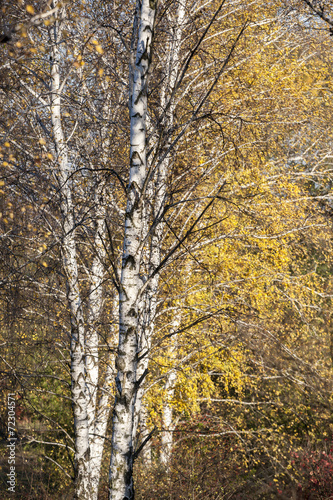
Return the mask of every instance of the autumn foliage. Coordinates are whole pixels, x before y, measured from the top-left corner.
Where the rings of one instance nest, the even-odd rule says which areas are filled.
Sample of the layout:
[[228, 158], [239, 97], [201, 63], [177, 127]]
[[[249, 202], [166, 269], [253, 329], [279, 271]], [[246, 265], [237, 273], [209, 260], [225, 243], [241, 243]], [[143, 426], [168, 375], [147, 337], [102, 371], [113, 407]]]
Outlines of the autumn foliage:
[[[245, 2], [241, 0], [198, 2], [160, 2], [157, 9], [148, 77], [134, 104], [147, 92], [145, 151], [148, 165], [140, 187], [135, 180], [131, 199], [128, 179], [140, 156], [132, 147], [128, 111], [134, 49], [137, 37], [133, 2], [79, 1], [54, 3], [38, 2], [3, 2], [0, 41], [0, 161], [0, 269], [1, 407], [6, 408], [7, 392], [16, 392], [18, 499], [71, 498], [77, 486], [80, 466], [77, 427], [83, 399], [88, 406], [90, 445], [103, 429], [98, 499], [107, 499], [114, 401], [121, 401], [121, 386], [134, 376], [129, 370], [123, 374], [123, 352], [119, 347], [119, 297], [125, 297], [124, 270], [139, 269], [134, 281], [141, 287], [128, 314], [143, 337], [134, 358], [140, 377], [133, 384], [142, 399], [132, 452], [137, 500], [180, 500], [265, 499], [326, 500], [333, 498], [332, 397], [333, 332], [332, 315], [332, 192], [333, 46], [330, 28], [331, 2]], [[139, 239], [123, 236], [136, 215], [143, 220]], [[0, 415], [1, 446], [5, 457], [7, 430], [6, 416]], [[8, 464], [2, 458], [0, 475], [5, 496]], [[81, 343], [80, 375], [74, 375], [78, 338]], [[135, 255], [124, 256], [124, 247], [132, 242], [138, 247]], [[75, 390], [80, 382], [85, 388], [75, 401]], [[92, 427], [100, 419], [101, 427]]]

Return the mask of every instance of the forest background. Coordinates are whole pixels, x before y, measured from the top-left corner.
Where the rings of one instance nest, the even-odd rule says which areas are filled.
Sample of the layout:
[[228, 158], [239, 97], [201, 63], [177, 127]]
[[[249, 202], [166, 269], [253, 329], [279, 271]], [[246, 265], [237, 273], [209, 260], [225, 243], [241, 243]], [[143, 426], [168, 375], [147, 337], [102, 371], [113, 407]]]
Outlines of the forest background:
[[[1, 445], [1, 499], [134, 499], [150, 500], [165, 499], [329, 499], [333, 496], [332, 375], [333, 352], [332, 295], [332, 119], [333, 5], [331, 1], [153, 0], [119, 2], [115, 0], [40, 1], [1, 1], [0, 66], [0, 148], [1, 160], [0, 193]], [[15, 394], [16, 432], [15, 492], [8, 491], [8, 394]]]

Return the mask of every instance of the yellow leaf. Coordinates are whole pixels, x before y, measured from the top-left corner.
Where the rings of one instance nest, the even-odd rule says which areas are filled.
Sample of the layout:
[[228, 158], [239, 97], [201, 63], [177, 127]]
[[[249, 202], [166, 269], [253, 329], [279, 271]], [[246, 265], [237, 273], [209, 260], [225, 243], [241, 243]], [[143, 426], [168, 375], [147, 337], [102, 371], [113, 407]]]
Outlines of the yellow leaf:
[[6, 147], [10, 147], [10, 143], [9, 142], [5, 142], [4, 145]]
[[38, 144], [45, 145], [46, 143], [45, 139], [41, 138], [40, 138], [38, 142], [40, 143]]
[[103, 47], [102, 49], [101, 45], [96, 45], [95, 50], [96, 48], [96, 50], [99, 54], [103, 54], [104, 52]]
[[31, 13], [31, 15], [35, 13], [34, 7], [31, 5], [27, 5], [26, 10], [30, 15]]

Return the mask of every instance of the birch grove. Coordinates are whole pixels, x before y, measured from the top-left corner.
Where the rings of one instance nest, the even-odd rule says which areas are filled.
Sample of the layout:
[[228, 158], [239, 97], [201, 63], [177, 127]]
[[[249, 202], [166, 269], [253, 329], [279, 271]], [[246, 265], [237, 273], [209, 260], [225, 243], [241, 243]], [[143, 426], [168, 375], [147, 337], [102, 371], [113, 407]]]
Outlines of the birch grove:
[[[331, 21], [330, 2], [296, 1], [292, 3], [230, 0], [200, 2], [193, 0], [138, 0], [131, 2], [36, 0], [31, 2], [4, 2], [1, 21], [0, 151], [2, 163], [0, 186], [1, 267], [0, 318], [2, 322], [1, 387], [17, 395], [18, 436], [43, 464], [41, 474], [50, 476], [48, 490], [39, 495], [68, 495], [79, 500], [132, 500], [137, 495], [147, 500], [225, 496], [253, 497], [306, 496], [312, 487], [323, 497], [331, 494], [324, 475], [332, 460], [327, 440], [331, 433], [329, 388], [332, 341], [329, 307], [332, 293], [330, 256], [331, 178]], [[317, 475], [306, 476], [309, 463]], [[24, 496], [24, 481], [17, 494]]]

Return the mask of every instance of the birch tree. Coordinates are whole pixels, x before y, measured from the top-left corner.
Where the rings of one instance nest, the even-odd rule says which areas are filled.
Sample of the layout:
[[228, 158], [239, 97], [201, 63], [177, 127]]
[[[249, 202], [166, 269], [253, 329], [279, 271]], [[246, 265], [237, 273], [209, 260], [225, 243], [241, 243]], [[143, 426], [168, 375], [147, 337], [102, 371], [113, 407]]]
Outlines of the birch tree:
[[[162, 131], [161, 136], [156, 138], [156, 142], [162, 142], [159, 154], [160, 160], [153, 177], [154, 181], [153, 189], [150, 185], [147, 191], [148, 198], [153, 200], [152, 217], [156, 228], [152, 232], [148, 258], [149, 275], [153, 273], [161, 263], [163, 236], [165, 223], [161, 219], [167, 197], [167, 190], [168, 178], [172, 161], [169, 150], [172, 142], [172, 131], [174, 124], [175, 101], [172, 94], [175, 89], [181, 61], [181, 43], [185, 20], [186, 12], [185, 2], [180, 1], [175, 6], [175, 11], [168, 14], [168, 20], [172, 35], [168, 42], [166, 53], [165, 70], [160, 91], [160, 107], [162, 114], [162, 118], [160, 126]], [[142, 351], [148, 353], [138, 362], [138, 379], [148, 371], [149, 353], [154, 332], [158, 300], [159, 275], [157, 272], [144, 292], [142, 302], [142, 311], [143, 319], [140, 331]], [[144, 381], [139, 388], [136, 403], [136, 421], [140, 420], [140, 402], [145, 391]], [[143, 438], [149, 435], [146, 430], [143, 434]], [[134, 438], [136, 433], [137, 422], [134, 428]], [[153, 125], [151, 131], [154, 136]]]
[[[74, 210], [72, 198], [74, 185], [71, 179], [73, 172], [70, 166], [68, 146], [61, 123], [61, 88], [59, 63], [62, 32], [65, 14], [60, 8], [56, 21], [50, 30], [52, 45], [52, 64], [51, 113], [57, 160], [59, 167], [59, 190], [61, 198], [61, 210], [63, 221], [63, 236], [61, 245], [63, 258], [63, 267], [66, 273], [68, 293], [68, 301], [71, 314], [71, 376], [75, 440], [75, 498], [97, 499], [100, 473], [106, 430], [110, 408], [110, 388], [113, 377], [113, 357], [109, 358], [104, 380], [99, 394], [100, 381], [99, 352], [99, 339], [98, 324], [103, 306], [103, 282], [105, 274], [107, 198], [105, 192], [105, 185], [98, 177], [98, 172], [93, 176], [94, 196], [94, 214], [93, 247], [94, 255], [88, 275], [90, 283], [86, 316], [83, 310], [82, 290], [80, 290], [76, 236], [77, 221], [74, 217]], [[102, 160], [107, 163], [108, 147], [107, 131], [105, 125], [101, 129], [103, 144]], [[105, 122], [110, 119], [111, 105], [110, 97], [106, 97], [102, 109]], [[114, 308], [118, 302], [114, 297]], [[115, 333], [114, 329], [110, 331], [112, 337]], [[111, 314], [116, 314], [114, 309]], [[54, 3], [54, 9], [58, 3]]]
[[137, 359], [140, 354], [137, 332], [138, 300], [143, 284], [140, 274], [140, 254], [143, 250], [141, 245], [144, 219], [143, 195], [147, 173], [146, 130], [148, 79], [151, 65], [157, 3], [144, 0], [141, 5], [137, 2], [133, 28], [133, 38], [137, 40], [137, 47], [134, 61], [134, 52], [130, 64], [130, 149], [130, 168], [127, 205], [126, 209], [124, 243], [119, 302], [119, 344], [116, 365], [118, 372], [116, 382], [118, 392], [116, 398], [113, 421], [112, 453], [110, 469], [110, 498], [115, 500], [126, 498], [133, 498], [134, 493], [132, 476], [134, 457], [133, 424], [138, 384], [143, 381], [136, 378], [137, 366]]
[[[195, 46], [186, 55], [182, 73], [180, 69], [180, 58], [181, 40], [185, 19], [185, 4], [179, 1], [173, 21], [173, 30], [167, 57], [160, 101], [161, 111], [157, 119], [158, 129], [154, 131], [155, 123], [148, 127], [149, 110], [148, 103], [149, 80], [152, 72], [152, 60], [158, 4], [145, 1], [137, 4], [134, 16], [129, 76], [130, 148], [130, 165], [120, 288], [119, 344], [116, 365], [118, 372], [116, 379], [117, 392], [113, 420], [112, 451], [110, 469], [110, 499], [133, 498], [133, 463], [137, 453], [136, 435], [143, 392], [143, 383], [148, 370], [148, 362], [154, 324], [160, 270], [191, 233], [197, 222], [190, 227], [164, 258], [161, 258], [162, 235], [164, 227], [163, 220], [167, 199], [167, 179], [170, 174], [170, 158], [178, 142], [201, 111], [224, 70], [243, 31], [241, 30], [224, 60], [222, 67], [213, 78], [208, 89], [198, 100], [196, 108], [175, 137], [173, 133], [173, 124], [175, 105], [175, 93], [186, 75], [186, 69], [222, 9], [222, 2], [202, 31]], [[199, 220], [214, 201], [210, 201], [199, 216]], [[150, 247], [145, 248], [150, 241]]]
[[[110, 147], [110, 138], [107, 124], [112, 120], [111, 113], [117, 113], [118, 108], [112, 104], [113, 92], [108, 92], [102, 102], [93, 99], [83, 71], [82, 46], [79, 36], [85, 21], [74, 26], [72, 22], [76, 15], [75, 8], [54, 1], [51, 7], [37, 14], [34, 7], [28, 6], [22, 17], [34, 15], [30, 23], [15, 31], [28, 30], [28, 41], [32, 46], [32, 54], [36, 53], [35, 44], [40, 48], [40, 56], [26, 65], [26, 73], [20, 73], [20, 61], [9, 68], [25, 92], [21, 101], [30, 100], [30, 111], [18, 117], [30, 133], [15, 143], [18, 151], [41, 148], [41, 158], [48, 160], [47, 168], [48, 186], [44, 195], [44, 202], [47, 207], [53, 204], [45, 195], [59, 201], [60, 211], [40, 208], [40, 219], [54, 239], [53, 247], [59, 245], [61, 256], [61, 269], [65, 277], [57, 293], [62, 297], [62, 286], [66, 288], [70, 325], [70, 365], [71, 397], [73, 409], [75, 498], [97, 499], [101, 464], [112, 393], [114, 362], [111, 349], [117, 330], [114, 321], [117, 299], [111, 286], [110, 328], [106, 340], [109, 349], [107, 369], [100, 365], [101, 316], [104, 305], [105, 282], [107, 275], [107, 221], [115, 207], [111, 193], [112, 188], [107, 189], [102, 167], [107, 163]], [[99, 115], [101, 124], [99, 129], [88, 132], [93, 139], [99, 134], [101, 141], [100, 157], [93, 156], [91, 144], [84, 135], [87, 131], [84, 118], [74, 110], [85, 102], [92, 112]], [[87, 168], [80, 179], [81, 169], [77, 167], [78, 157]], [[97, 56], [102, 52], [101, 46], [95, 43]], [[20, 107], [20, 96], [16, 96], [15, 106]], [[19, 49], [26, 50], [21, 42], [17, 42]], [[30, 136], [35, 137], [35, 142], [31, 148]], [[69, 123], [68, 118], [76, 115], [76, 119]], [[104, 91], [109, 84], [104, 81]], [[44, 293], [41, 286], [39, 292]]]

